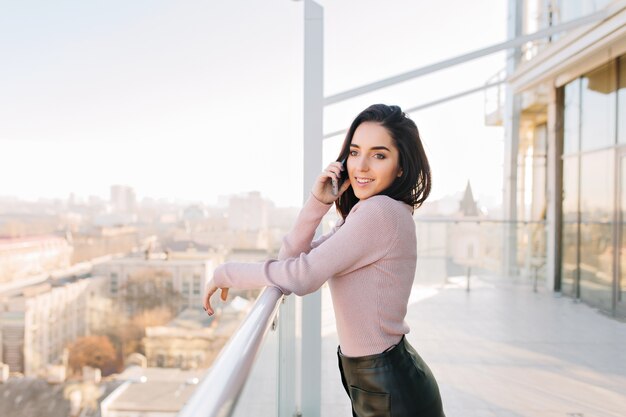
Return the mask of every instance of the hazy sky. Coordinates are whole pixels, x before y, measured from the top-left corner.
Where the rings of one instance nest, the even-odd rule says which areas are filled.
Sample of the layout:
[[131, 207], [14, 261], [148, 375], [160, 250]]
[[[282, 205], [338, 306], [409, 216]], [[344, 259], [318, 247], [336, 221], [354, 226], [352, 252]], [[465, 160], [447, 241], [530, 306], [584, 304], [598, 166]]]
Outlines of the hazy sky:
[[[24, 198], [98, 195], [107, 197], [110, 184], [121, 183], [134, 187], [140, 196], [215, 202], [219, 195], [257, 190], [280, 205], [299, 205], [302, 197], [302, 115], [303, 3], [289, 0], [183, 1], [145, 0], [54, 1], [24, 0], [0, 4], [0, 195], [16, 195]], [[329, 95], [503, 41], [506, 33], [506, 1], [401, 1], [338, 0], [320, 1], [325, 13], [325, 94]], [[419, 128], [433, 168], [433, 199], [464, 190], [468, 178], [483, 205], [501, 200], [503, 129], [484, 126], [484, 93], [480, 93], [412, 114]], [[411, 107], [483, 84], [505, 64], [502, 53], [328, 107], [325, 111], [325, 132], [345, 128], [359, 111], [375, 102]], [[343, 137], [324, 141], [324, 166], [336, 158]]]

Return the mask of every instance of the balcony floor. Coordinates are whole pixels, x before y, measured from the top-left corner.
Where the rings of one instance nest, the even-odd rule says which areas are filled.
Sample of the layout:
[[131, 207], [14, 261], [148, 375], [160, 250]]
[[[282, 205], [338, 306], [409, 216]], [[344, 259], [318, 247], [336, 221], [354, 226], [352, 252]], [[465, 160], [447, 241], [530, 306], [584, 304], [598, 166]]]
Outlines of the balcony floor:
[[[412, 331], [406, 336], [431, 368], [439, 383], [447, 417], [536, 417], [609, 417], [623, 417], [626, 409], [626, 324], [603, 315], [583, 304], [541, 288], [534, 294], [531, 286], [521, 282], [514, 283], [491, 277], [472, 279], [472, 290], [466, 293], [464, 279], [449, 279], [448, 284], [416, 282], [412, 295], [407, 318]], [[334, 328], [330, 297], [327, 288], [323, 290], [322, 416], [351, 416], [348, 400], [341, 384], [335, 356], [337, 340]]]
[[[603, 315], [584, 304], [554, 294], [542, 288], [535, 294], [530, 285], [492, 278], [472, 278], [472, 290], [466, 293], [464, 278], [450, 278], [445, 286], [440, 282], [415, 282], [407, 316], [411, 331], [407, 337], [429, 365], [438, 380], [447, 417], [623, 417], [626, 409], [626, 324]], [[276, 416], [278, 352], [277, 332], [271, 332], [237, 407], [236, 416]], [[336, 356], [337, 339], [328, 287], [322, 290], [322, 417], [351, 416], [350, 406], [340, 381]]]

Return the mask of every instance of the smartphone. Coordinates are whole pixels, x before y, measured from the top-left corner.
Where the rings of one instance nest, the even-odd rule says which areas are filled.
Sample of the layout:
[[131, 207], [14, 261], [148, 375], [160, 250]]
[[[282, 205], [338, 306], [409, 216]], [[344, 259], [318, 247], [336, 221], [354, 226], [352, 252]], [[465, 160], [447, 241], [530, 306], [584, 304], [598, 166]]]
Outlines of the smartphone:
[[332, 182], [333, 187], [332, 191], [334, 195], [338, 195], [339, 189], [343, 183], [348, 177], [346, 164], [347, 158], [344, 158], [341, 162], [343, 169], [340, 174], [340, 178], [339, 181], [333, 179]]

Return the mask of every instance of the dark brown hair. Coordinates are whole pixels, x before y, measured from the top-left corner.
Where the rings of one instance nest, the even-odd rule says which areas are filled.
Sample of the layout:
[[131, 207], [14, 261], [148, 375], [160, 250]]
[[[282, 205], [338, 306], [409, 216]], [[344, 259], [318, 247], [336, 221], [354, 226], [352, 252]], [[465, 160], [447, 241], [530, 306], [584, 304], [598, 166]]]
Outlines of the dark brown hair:
[[[385, 195], [412, 206], [414, 210], [420, 207], [430, 193], [431, 187], [431, 173], [429, 163], [422, 144], [416, 124], [402, 111], [400, 107], [394, 105], [374, 104], [363, 111], [354, 119], [347, 133], [337, 161], [341, 161], [349, 156], [353, 135], [360, 124], [364, 122], [376, 122], [385, 128], [392, 138], [399, 152], [399, 164], [403, 173], [386, 189], [378, 194]], [[350, 186], [335, 203], [338, 212], [345, 219], [352, 208], [359, 200], [355, 195], [353, 190]]]

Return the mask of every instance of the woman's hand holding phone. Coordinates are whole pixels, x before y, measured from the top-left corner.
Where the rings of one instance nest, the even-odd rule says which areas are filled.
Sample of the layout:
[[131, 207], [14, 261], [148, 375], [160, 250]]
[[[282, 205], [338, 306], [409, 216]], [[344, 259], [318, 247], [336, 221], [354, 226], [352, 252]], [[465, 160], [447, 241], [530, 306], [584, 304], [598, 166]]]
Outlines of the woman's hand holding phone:
[[[330, 164], [318, 177], [313, 187], [312, 193], [319, 201], [328, 204], [332, 203], [340, 197], [350, 185], [350, 182], [346, 180], [347, 178], [345, 163], [343, 164], [338, 161]], [[336, 195], [334, 192], [336, 189]]]

